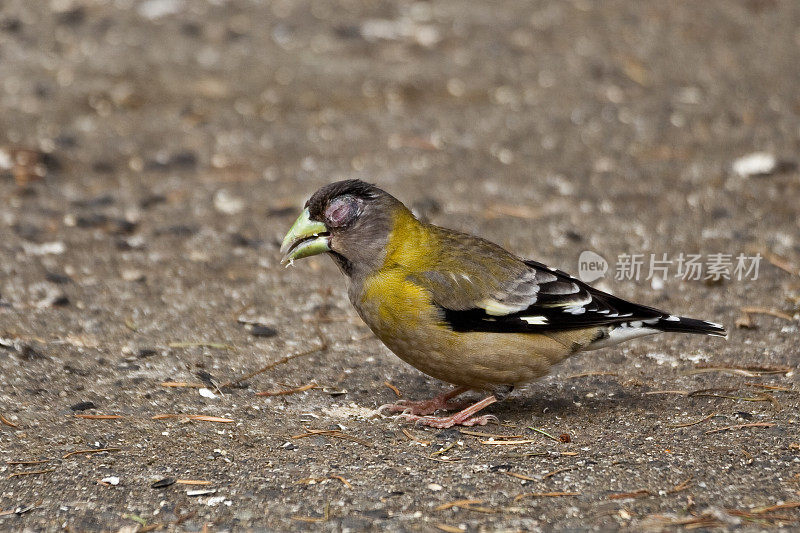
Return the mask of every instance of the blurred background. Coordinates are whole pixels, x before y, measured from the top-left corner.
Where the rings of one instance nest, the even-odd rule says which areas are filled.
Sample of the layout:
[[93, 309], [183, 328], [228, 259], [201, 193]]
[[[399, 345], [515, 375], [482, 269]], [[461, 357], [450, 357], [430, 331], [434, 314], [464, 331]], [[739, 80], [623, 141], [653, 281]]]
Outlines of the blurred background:
[[[134, 225], [163, 215], [224, 238], [231, 228], [249, 238], [274, 242], [299, 204], [322, 183], [354, 176], [375, 182], [407, 201], [423, 216], [490, 236], [526, 255], [554, 261], [574, 271], [579, 247], [616, 255], [630, 248], [661, 253], [671, 246], [736, 253], [744, 246], [765, 246], [779, 253], [796, 252], [796, 197], [784, 190], [798, 175], [751, 183], [730, 174], [734, 160], [753, 152], [767, 152], [776, 171], [793, 169], [799, 140], [797, 71], [800, 49], [796, 3], [766, 0], [690, 3], [517, 2], [463, 5], [459, 2], [286, 2], [151, 0], [54, 0], [43, 2], [7, 1], [0, 12], [2, 107], [0, 134], [4, 194], [13, 204], [37, 206], [47, 193], [71, 206], [94, 201], [82, 224], [101, 226], [114, 216]], [[15, 220], [5, 226], [25, 227], [37, 225]]]
[[[434, 223], [480, 234], [526, 256], [575, 273], [580, 252], [590, 249], [611, 261], [623, 253], [763, 254], [758, 280], [686, 281], [670, 277], [660, 283], [600, 280], [601, 287], [646, 303], [725, 323], [732, 331], [730, 343], [710, 344], [674, 337], [654, 356], [645, 341], [566, 365], [574, 373], [592, 364], [625, 372], [625, 361], [636, 360], [638, 380], [661, 379], [671, 368], [692, 365], [678, 355], [690, 351], [695, 357], [796, 367], [796, 314], [800, 305], [798, 209], [800, 202], [800, 3], [792, 0], [559, 2], [155, 0], [6, 0], [0, 3], [0, 203], [0, 413], [21, 428], [0, 434], [4, 460], [34, 452], [43, 457], [101, 440], [130, 450], [132, 434], [158, 442], [160, 450], [140, 451], [135, 461], [99, 468], [105, 474], [124, 471], [134, 492], [100, 497], [112, 511], [59, 510], [79, 528], [118, 526], [126, 497], [140, 503], [137, 512], [151, 512], [160, 497], [148, 488], [167, 458], [236, 485], [257, 463], [218, 466], [191, 457], [153, 427], [148, 415], [176, 409], [251, 418], [259, 427], [239, 430], [238, 439], [277, 449], [283, 442], [270, 440], [284, 422], [249, 411], [250, 391], [209, 405], [192, 390], [163, 390], [157, 384], [169, 378], [191, 382], [200, 369], [224, 382], [307, 345], [320, 314], [333, 353], [282, 369], [252, 386], [262, 388], [317, 379], [351, 391], [345, 400], [372, 408], [393, 398], [381, 382], [391, 378], [412, 396], [425, 396], [439, 385], [392, 358], [354, 317], [340, 275], [326, 258], [313, 258], [287, 271], [279, 266], [278, 243], [308, 196], [326, 182], [357, 177], [380, 185]], [[0, 510], [40, 499], [42, 493], [103, 477], [78, 465], [64, 465], [48, 478], [16, 478], [14, 488], [0, 495]], [[145, 417], [111, 431], [64, 418], [79, 401], [91, 401], [103, 411]], [[291, 516], [317, 501], [295, 488], [278, 496], [259, 486], [238, 489], [256, 499], [283, 498], [291, 504], [275, 523], [292, 525]], [[280, 404], [289, 417], [342, 399], [312, 391]], [[565, 516], [556, 503], [543, 522], [469, 522], [469, 528], [484, 524], [584, 526], [577, 515]], [[258, 514], [237, 516], [208, 507], [190, 523], [258, 524]], [[209, 429], [200, 440], [186, 427], [180, 435], [199, 450], [230, 442]], [[600, 414], [584, 427], [586, 436], [614, 426], [622, 412]], [[607, 527], [635, 524], [643, 512], [597, 519]], [[730, 497], [729, 506], [742, 504], [719, 484], [707, 489], [708, 499]], [[275, 477], [301, 475], [281, 460], [275, 455]], [[741, 310], [749, 305], [784, 314], [764, 317]], [[32, 513], [29, 524], [49, 525], [47, 515]], [[519, 404], [500, 417], [528, 416]], [[51, 495], [43, 507], [56, 511], [62, 503]], [[573, 395], [553, 388], [556, 401]], [[424, 527], [409, 513], [407, 527]], [[598, 511], [588, 500], [580, 512]]]

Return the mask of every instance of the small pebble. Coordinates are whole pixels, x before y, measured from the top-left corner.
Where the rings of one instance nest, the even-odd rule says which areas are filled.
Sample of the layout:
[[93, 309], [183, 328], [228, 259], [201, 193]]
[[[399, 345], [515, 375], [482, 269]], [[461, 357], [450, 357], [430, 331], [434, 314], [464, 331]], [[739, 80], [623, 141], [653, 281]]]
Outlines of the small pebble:
[[96, 405], [91, 401], [85, 401], [74, 404], [69, 408], [73, 411], [82, 411], [90, 409], [95, 409]]
[[214, 392], [207, 388], [200, 388], [198, 391], [200, 395], [206, 398], [216, 399], [218, 397], [217, 396]]
[[162, 17], [179, 13], [183, 6], [182, 0], [147, 0], [139, 5], [137, 10], [139, 15], [150, 20], [154, 20]]
[[73, 280], [69, 276], [53, 272], [45, 272], [45, 279], [49, 282], [56, 284], [66, 284], [71, 282]]
[[220, 189], [215, 195], [213, 201], [214, 206], [217, 211], [224, 214], [231, 215], [238, 214], [244, 209], [245, 205], [243, 200], [234, 196], [225, 189]]
[[278, 333], [276, 329], [263, 325], [258, 324], [250, 326], [250, 333], [255, 336], [259, 337], [263, 337], [267, 338], [276, 336]]
[[213, 496], [215, 497], [210, 497], [206, 503], [209, 506], [215, 506], [225, 501], [225, 497], [223, 496]]
[[133, 282], [137, 282], [144, 281], [146, 278], [145, 274], [141, 271], [137, 269], [125, 269], [121, 272], [121, 276], [124, 281]]
[[775, 172], [778, 166], [778, 160], [774, 155], [766, 152], [755, 152], [739, 158], [734, 161], [732, 167], [733, 171], [740, 176], [744, 177], [761, 176], [769, 175]]
[[164, 488], [172, 485], [176, 483], [176, 479], [168, 477], [159, 480], [151, 484], [151, 488], [157, 489]]
[[186, 495], [191, 497], [208, 495], [216, 493], [216, 489], [199, 489], [195, 490], [188, 490], [186, 491]]
[[53, 242], [47, 242], [39, 244], [27, 243], [23, 242], [22, 247], [26, 254], [38, 256], [49, 255], [61, 255], [66, 251], [66, 247], [64, 243], [60, 241]]
[[158, 350], [150, 348], [142, 348], [137, 351], [136, 357], [137, 355], [137, 358], [145, 358], [154, 355], [158, 354]]

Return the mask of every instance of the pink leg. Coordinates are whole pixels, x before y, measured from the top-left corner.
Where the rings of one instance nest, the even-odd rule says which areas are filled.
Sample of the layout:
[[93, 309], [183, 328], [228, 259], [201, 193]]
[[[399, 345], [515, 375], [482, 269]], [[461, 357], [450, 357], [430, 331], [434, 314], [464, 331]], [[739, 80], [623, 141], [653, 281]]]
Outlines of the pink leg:
[[400, 400], [393, 404], [387, 404], [378, 408], [378, 411], [399, 412], [407, 413], [411, 415], [426, 415], [431, 414], [438, 410], [449, 410], [460, 409], [469, 403], [452, 403], [450, 400], [461, 394], [468, 391], [469, 387], [458, 387], [428, 400], [422, 401], [416, 401]]
[[427, 426], [438, 428], [448, 428], [457, 425], [469, 426], [480, 425], [484, 425], [491, 421], [498, 421], [494, 415], [485, 415], [477, 417], [473, 417], [473, 415], [488, 406], [499, 400], [493, 395], [491, 395], [448, 417], [422, 416], [409, 413], [403, 413], [400, 415], [408, 421], [414, 421]]

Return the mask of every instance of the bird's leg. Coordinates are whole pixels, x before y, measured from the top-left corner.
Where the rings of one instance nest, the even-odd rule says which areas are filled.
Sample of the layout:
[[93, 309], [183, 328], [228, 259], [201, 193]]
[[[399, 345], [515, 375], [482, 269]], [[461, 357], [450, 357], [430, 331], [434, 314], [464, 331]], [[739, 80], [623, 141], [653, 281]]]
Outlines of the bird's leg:
[[381, 413], [385, 410], [389, 412], [401, 412], [416, 416], [428, 415], [433, 413], [438, 410], [448, 410], [461, 409], [470, 403], [453, 403], [449, 401], [470, 389], [467, 387], [458, 387], [428, 400], [422, 401], [416, 401], [400, 400], [393, 404], [387, 404], [377, 408]]
[[423, 425], [442, 429], [451, 427], [455, 425], [469, 426], [484, 425], [491, 421], [498, 421], [494, 415], [486, 415], [475, 417], [473, 415], [486, 407], [498, 401], [496, 396], [493, 394], [452, 415], [446, 417], [424, 416], [420, 416], [408, 413], [403, 413], [400, 415], [408, 421], [413, 421]]

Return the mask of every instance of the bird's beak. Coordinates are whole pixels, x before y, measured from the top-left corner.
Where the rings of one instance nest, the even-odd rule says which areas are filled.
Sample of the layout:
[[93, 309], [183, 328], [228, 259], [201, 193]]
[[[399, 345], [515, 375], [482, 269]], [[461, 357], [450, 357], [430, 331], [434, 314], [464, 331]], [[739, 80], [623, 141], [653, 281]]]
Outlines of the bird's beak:
[[300, 259], [330, 251], [330, 234], [327, 227], [321, 222], [311, 220], [308, 208], [306, 208], [297, 219], [284, 238], [280, 250], [284, 255], [280, 264], [291, 265], [295, 259]]

